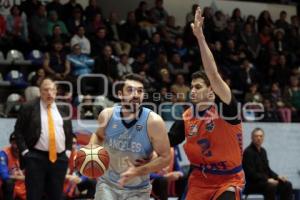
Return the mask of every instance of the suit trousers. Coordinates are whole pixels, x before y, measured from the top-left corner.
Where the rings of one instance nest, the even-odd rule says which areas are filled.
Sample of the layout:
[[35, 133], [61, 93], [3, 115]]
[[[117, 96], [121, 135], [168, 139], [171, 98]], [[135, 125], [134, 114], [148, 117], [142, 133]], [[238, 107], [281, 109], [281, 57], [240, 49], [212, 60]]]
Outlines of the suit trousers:
[[44, 194], [46, 197], [46, 199], [53, 200], [61, 200], [63, 197], [63, 186], [68, 166], [68, 158], [64, 152], [57, 154], [57, 160], [53, 163], [49, 161], [48, 152], [37, 150], [30, 150], [24, 157], [25, 171], [26, 175], [25, 176], [25, 182], [27, 193], [27, 200], [44, 200]]

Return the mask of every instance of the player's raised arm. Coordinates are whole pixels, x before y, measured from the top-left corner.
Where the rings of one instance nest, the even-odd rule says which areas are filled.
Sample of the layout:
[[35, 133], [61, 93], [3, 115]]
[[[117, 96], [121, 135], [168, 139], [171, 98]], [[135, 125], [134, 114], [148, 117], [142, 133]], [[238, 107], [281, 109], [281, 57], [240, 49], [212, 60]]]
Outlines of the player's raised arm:
[[216, 64], [213, 55], [210, 50], [208, 46], [204, 36], [202, 27], [205, 19], [202, 15], [200, 7], [198, 7], [196, 11], [195, 16], [194, 23], [191, 24], [192, 29], [194, 34], [198, 41], [198, 44], [200, 49], [201, 57], [205, 72], [210, 80], [211, 86], [213, 90], [220, 98], [224, 103], [229, 104], [231, 100], [231, 93], [230, 89], [227, 84], [223, 80], [218, 72]]
[[98, 119], [99, 127], [95, 133], [93, 134], [92, 135], [90, 139], [89, 144], [95, 144], [102, 145], [105, 137], [105, 129], [112, 114], [113, 108], [107, 108], [100, 112]]

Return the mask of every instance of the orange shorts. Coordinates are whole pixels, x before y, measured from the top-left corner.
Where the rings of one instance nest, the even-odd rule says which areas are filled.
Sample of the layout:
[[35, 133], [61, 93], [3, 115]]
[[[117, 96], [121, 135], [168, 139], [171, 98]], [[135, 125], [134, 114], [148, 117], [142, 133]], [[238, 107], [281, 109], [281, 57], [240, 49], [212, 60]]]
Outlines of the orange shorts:
[[194, 169], [190, 176], [188, 184], [188, 190], [186, 200], [215, 200], [230, 187], [234, 187], [236, 195], [236, 200], [240, 200], [240, 197], [241, 191], [244, 186], [245, 181], [244, 180], [244, 172], [242, 171], [238, 173], [231, 175], [216, 175], [207, 173], [203, 174], [200, 170]]

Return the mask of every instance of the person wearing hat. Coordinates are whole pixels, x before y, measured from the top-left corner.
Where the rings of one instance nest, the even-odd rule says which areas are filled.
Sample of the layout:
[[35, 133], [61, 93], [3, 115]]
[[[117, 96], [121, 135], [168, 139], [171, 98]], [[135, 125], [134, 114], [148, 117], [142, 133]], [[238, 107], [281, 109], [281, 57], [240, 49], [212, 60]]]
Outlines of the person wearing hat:
[[0, 176], [2, 183], [2, 184], [1, 188], [3, 192], [3, 196], [5, 200], [12, 200], [16, 198], [20, 199], [21, 200], [26, 200], [26, 192], [24, 180], [25, 178], [23, 171], [20, 169], [19, 158], [19, 153], [18, 148], [16, 144], [16, 138], [14, 133], [12, 133], [9, 138], [10, 145], [6, 147], [2, 150], [0, 152]]

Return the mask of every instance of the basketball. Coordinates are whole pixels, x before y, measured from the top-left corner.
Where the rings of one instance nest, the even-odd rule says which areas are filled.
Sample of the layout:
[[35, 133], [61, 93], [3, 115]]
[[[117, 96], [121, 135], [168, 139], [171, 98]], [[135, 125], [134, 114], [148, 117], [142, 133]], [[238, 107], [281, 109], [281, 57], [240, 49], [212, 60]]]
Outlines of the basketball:
[[79, 149], [79, 150], [75, 159], [75, 165], [78, 171], [83, 175], [92, 178], [96, 178], [102, 176], [104, 173], [108, 168], [109, 164], [109, 157], [108, 153], [103, 147], [96, 145], [88, 145]]

